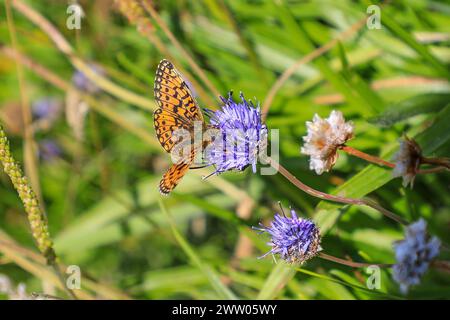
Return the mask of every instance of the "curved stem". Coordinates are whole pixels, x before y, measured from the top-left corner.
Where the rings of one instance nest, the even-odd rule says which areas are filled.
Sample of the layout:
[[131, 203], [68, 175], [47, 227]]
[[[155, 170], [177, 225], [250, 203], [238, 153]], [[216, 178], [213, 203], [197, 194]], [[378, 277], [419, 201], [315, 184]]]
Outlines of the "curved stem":
[[315, 189], [305, 184], [299, 180], [294, 176], [286, 169], [276, 161], [268, 157], [268, 160], [272, 167], [277, 170], [287, 179], [294, 185], [301, 190], [315, 197], [326, 200], [342, 203], [356, 205], [362, 205], [370, 207], [380, 212], [391, 219], [399, 223], [404, 225], [408, 225], [407, 221], [401, 217], [386, 209], [381, 206], [374, 201], [369, 199], [360, 199], [343, 197], [329, 194]]
[[326, 260], [334, 262], [351, 267], [358, 268], [363, 268], [372, 266], [385, 267], [392, 267], [392, 264], [383, 264], [369, 263], [365, 263], [355, 262], [339, 258], [323, 253], [319, 253], [318, 257], [323, 259]]

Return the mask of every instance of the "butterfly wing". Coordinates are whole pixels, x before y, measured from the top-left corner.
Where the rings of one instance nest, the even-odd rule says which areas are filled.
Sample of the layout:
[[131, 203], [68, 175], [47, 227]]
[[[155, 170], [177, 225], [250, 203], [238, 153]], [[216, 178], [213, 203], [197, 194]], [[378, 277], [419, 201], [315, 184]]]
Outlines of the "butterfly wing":
[[160, 193], [164, 195], [168, 195], [177, 185], [182, 178], [188, 170], [190, 164], [188, 163], [181, 163], [179, 164], [173, 164], [163, 176], [161, 180], [159, 185]]
[[[159, 107], [154, 113], [154, 126], [157, 137], [166, 152], [171, 152], [175, 144], [173, 136], [174, 132], [178, 129], [185, 129], [193, 132], [194, 121], [203, 121], [203, 116], [188, 86], [171, 62], [163, 59], [158, 66], [156, 73], [154, 88], [155, 99]], [[195, 150], [192, 150], [190, 157], [178, 164], [173, 164], [164, 175], [160, 183], [160, 192], [163, 194], [169, 194], [175, 187], [187, 171], [195, 156]]]
[[158, 66], [155, 79], [154, 90], [155, 99], [161, 109], [167, 112], [168, 115], [175, 116], [188, 125], [197, 120], [203, 121], [203, 116], [199, 107], [187, 84], [183, 79], [179, 72], [175, 68], [172, 63], [166, 60], [162, 60]]

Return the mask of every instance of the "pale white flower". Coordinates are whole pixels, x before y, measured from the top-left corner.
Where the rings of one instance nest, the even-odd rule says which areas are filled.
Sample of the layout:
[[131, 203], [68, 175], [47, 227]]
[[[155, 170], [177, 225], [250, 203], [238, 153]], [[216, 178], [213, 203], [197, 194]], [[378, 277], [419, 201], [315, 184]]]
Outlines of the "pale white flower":
[[406, 187], [409, 185], [413, 187], [414, 180], [420, 166], [422, 156], [421, 155], [421, 149], [419, 145], [413, 140], [405, 136], [405, 137], [399, 140], [400, 144], [399, 151], [394, 155], [393, 159], [395, 162], [395, 167], [392, 173], [393, 177], [403, 177], [403, 186]]
[[306, 122], [307, 130], [307, 135], [303, 137], [304, 145], [301, 149], [302, 153], [310, 156], [310, 169], [315, 171], [318, 175], [328, 171], [333, 167], [338, 158], [337, 149], [353, 137], [353, 130], [354, 128], [352, 122], [346, 122], [341, 112], [333, 110], [328, 118], [324, 119], [315, 114], [312, 122], [308, 121]]
[[27, 294], [26, 290], [26, 286], [24, 283], [20, 283], [17, 287], [18, 288], [14, 288], [10, 278], [4, 275], [0, 274], [0, 294], [4, 294], [7, 295], [8, 299], [11, 300], [29, 300], [32, 298]]
[[402, 293], [407, 293], [409, 287], [420, 283], [420, 279], [424, 275], [433, 259], [438, 256], [440, 249], [441, 241], [436, 237], [430, 237], [428, 234], [426, 229], [427, 225], [424, 219], [420, 219], [420, 220], [412, 224], [407, 227], [404, 240], [399, 241], [394, 244], [396, 263], [393, 267], [393, 278], [400, 286]]

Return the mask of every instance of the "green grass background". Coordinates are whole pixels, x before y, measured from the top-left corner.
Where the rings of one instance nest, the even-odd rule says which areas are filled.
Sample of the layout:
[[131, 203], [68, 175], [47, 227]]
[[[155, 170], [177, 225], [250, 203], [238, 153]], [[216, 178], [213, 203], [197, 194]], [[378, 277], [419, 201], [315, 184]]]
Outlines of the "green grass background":
[[[92, 97], [94, 104], [102, 104], [113, 116], [92, 108], [85, 119], [83, 141], [77, 141], [63, 114], [50, 129], [35, 133], [35, 141], [50, 139], [57, 141], [63, 150], [63, 155], [50, 163], [40, 160], [34, 169], [37, 173], [56, 251], [62, 262], [81, 266], [83, 290], [100, 298], [176, 299], [251, 299], [260, 298], [295, 299], [403, 299], [389, 269], [382, 270], [381, 290], [368, 290], [365, 285], [368, 275], [364, 269], [354, 269], [317, 258], [294, 270], [269, 258], [257, 260], [270, 248], [264, 244], [269, 239], [252, 231], [249, 226], [272, 219], [279, 200], [286, 207], [293, 206], [301, 216], [315, 219], [322, 229], [324, 251], [336, 256], [364, 262], [394, 263], [392, 242], [402, 238], [403, 228], [372, 209], [320, 202], [292, 186], [281, 175], [261, 176], [248, 170], [243, 173], [228, 173], [202, 181], [200, 175], [210, 173], [210, 168], [189, 172], [172, 196], [161, 199], [156, 185], [171, 159], [155, 141], [151, 111], [105, 91]], [[356, 136], [348, 145], [389, 160], [398, 147], [397, 139], [404, 133], [417, 138], [426, 156], [448, 156], [450, 149], [449, 63], [450, 59], [450, 6], [439, 1], [404, 1], [386, 3], [381, 10], [381, 30], [370, 30], [365, 26], [313, 61], [300, 67], [276, 95], [267, 117], [267, 127], [280, 129], [280, 162], [302, 181], [320, 190], [355, 197], [369, 196], [410, 222], [422, 217], [428, 222], [430, 232], [449, 244], [450, 208], [450, 173], [418, 176], [412, 190], [402, 188], [400, 179], [392, 179], [390, 170], [370, 165], [360, 159], [342, 154], [332, 172], [318, 176], [308, 169], [308, 159], [299, 153], [306, 122], [316, 113], [326, 117], [332, 109], [341, 110], [347, 119], [354, 122]], [[158, 14], [222, 95], [231, 90], [263, 103], [270, 88], [283, 72], [302, 56], [327, 43], [366, 15], [369, 1], [205, 0], [155, 1]], [[66, 2], [41, 0], [26, 2], [53, 23], [74, 48], [76, 56], [104, 67], [108, 78], [120, 87], [144, 97], [145, 105], [153, 107], [153, 78], [157, 63], [166, 56], [117, 10], [112, 1], [80, 1], [85, 13], [79, 32], [66, 29]], [[67, 81], [71, 79], [75, 67], [42, 30], [13, 8], [14, 23], [21, 52]], [[12, 239], [24, 248], [36, 251], [19, 198], [5, 175], [0, 175], [0, 240]], [[0, 251], [0, 273], [8, 276], [16, 283], [25, 282], [29, 292], [43, 292], [49, 280], [46, 268], [38, 258], [13, 247], [13, 252]], [[172, 63], [186, 70], [202, 85], [198, 101], [202, 107], [218, 108], [219, 103], [180, 51], [151, 17], [147, 15], [151, 33], [173, 57]], [[20, 101], [17, 71], [13, 60], [0, 51], [0, 111]], [[407, 297], [425, 299], [450, 297], [449, 275], [432, 269]], [[27, 98], [32, 102], [45, 97], [55, 97], [64, 102], [67, 94], [24, 67]], [[0, 40], [2, 47], [11, 45], [5, 11], [5, 1], [1, 1]], [[14, 156], [23, 163], [23, 140], [20, 134], [9, 130]], [[255, 205], [246, 219], [235, 218], [244, 199], [254, 199]], [[448, 251], [443, 251], [439, 259], [449, 259]], [[237, 245], [247, 236], [247, 246]]]

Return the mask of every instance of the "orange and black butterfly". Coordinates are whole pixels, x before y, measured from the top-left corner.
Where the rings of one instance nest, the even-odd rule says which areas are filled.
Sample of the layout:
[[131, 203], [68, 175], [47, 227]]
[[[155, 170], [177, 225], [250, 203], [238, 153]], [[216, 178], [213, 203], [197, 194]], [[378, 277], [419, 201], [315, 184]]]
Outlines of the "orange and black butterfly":
[[[203, 115], [190, 89], [172, 63], [166, 60], [162, 60], [159, 64], [156, 73], [154, 88], [155, 99], [159, 107], [154, 113], [154, 125], [157, 137], [166, 152], [171, 153], [177, 141], [174, 133], [176, 130], [183, 129], [193, 133], [195, 121], [200, 121], [204, 124]], [[173, 164], [163, 176], [159, 185], [160, 192], [165, 195], [169, 194], [176, 186], [191, 166], [196, 155], [196, 149], [192, 146], [190, 150], [190, 154], [186, 156], [177, 163]]]

